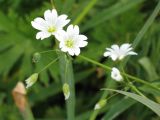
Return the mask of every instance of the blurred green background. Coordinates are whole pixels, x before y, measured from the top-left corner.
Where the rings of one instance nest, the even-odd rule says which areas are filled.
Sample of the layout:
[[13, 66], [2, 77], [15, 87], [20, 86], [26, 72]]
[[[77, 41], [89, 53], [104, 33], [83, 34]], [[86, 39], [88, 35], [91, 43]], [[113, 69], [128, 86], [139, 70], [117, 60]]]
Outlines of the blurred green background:
[[[18, 81], [24, 82], [25, 79], [33, 73], [38, 71], [41, 69], [57, 56], [54, 52], [43, 54], [40, 61], [35, 64], [32, 60], [32, 55], [36, 52], [53, 49], [54, 45], [54, 37], [51, 37], [42, 41], [34, 39], [37, 31], [31, 27], [31, 21], [38, 16], [43, 16], [44, 10], [53, 9], [49, 0], [0, 0], [0, 120], [23, 120], [20, 113], [13, 100], [12, 91]], [[106, 48], [113, 44], [132, 43], [137, 34], [153, 11], [159, 0], [98, 0], [94, 6], [82, 20], [79, 24], [81, 32], [87, 36], [89, 43], [87, 47], [83, 49], [81, 54], [100, 62], [108, 65], [113, 66], [112, 60], [103, 57], [103, 54]], [[40, 74], [39, 81], [27, 91], [27, 98], [32, 110], [34, 116], [36, 120], [65, 120], [66, 116], [65, 102], [62, 91], [61, 92], [62, 84], [60, 78], [58, 63], [55, 63], [47, 70]], [[107, 72], [100, 68], [90, 64], [75, 56], [73, 63], [75, 82], [76, 80], [76, 120], [88, 120], [88, 116], [90, 116], [95, 104], [103, 93], [100, 88], [108, 87], [118, 89], [122, 87], [114, 81], [110, 79], [110, 72]], [[159, 77], [160, 71], [160, 18], [159, 14], [150, 28], [140, 42], [135, 50], [139, 55], [129, 60], [125, 68], [128, 74], [129, 73], [160, 86], [160, 81]], [[108, 104], [101, 110], [97, 118], [99, 120], [105, 116], [106, 116], [104, 120], [160, 120], [155, 113], [154, 113], [145, 106], [130, 99], [125, 101], [124, 96], [118, 95], [110, 100]], [[71, 20], [72, 23], [85, 8], [91, 0], [54, 0], [54, 4], [59, 14], [67, 14]], [[145, 86], [141, 86], [137, 84], [142, 92], [147, 95], [151, 99], [160, 103], [160, 93], [156, 92], [155, 90], [149, 89]]]

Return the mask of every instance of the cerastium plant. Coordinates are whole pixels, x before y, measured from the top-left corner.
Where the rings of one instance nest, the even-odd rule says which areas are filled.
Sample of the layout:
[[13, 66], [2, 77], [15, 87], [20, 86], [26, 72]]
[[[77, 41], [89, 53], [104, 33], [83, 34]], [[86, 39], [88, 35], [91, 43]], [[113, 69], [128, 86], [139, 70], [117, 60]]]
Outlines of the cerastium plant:
[[[133, 81], [143, 84], [147, 86], [155, 89], [160, 92], [160, 88], [149, 83], [144, 80], [128, 74], [124, 72], [125, 66], [123, 62], [125, 58], [129, 55], [139, 55], [133, 51], [132, 45], [128, 43], [125, 43], [120, 46], [115, 44], [110, 47], [112, 48], [106, 48], [106, 52], [104, 52], [104, 57], [110, 57], [113, 61], [114, 66], [110, 67], [106, 65], [102, 64], [87, 57], [80, 55], [80, 48], [86, 47], [88, 43], [87, 40], [88, 38], [84, 35], [80, 34], [80, 30], [78, 25], [74, 24], [79, 23], [96, 2], [96, 0], [92, 0], [89, 4], [80, 15], [74, 23], [68, 26], [66, 30], [64, 28], [70, 21], [65, 14], [59, 15], [58, 14], [56, 9], [48, 10], [44, 11], [44, 18], [38, 17], [34, 19], [31, 23], [33, 27], [40, 31], [36, 35], [36, 39], [40, 39], [43, 40], [49, 37], [55, 36], [55, 41], [57, 48], [45, 52], [57, 52], [57, 58], [55, 59], [46, 66], [43, 69], [36, 73], [34, 73], [26, 80], [26, 84], [27, 84], [26, 88], [30, 87], [37, 82], [38, 76], [40, 73], [47, 69], [47, 68], [58, 60], [59, 60], [59, 63], [60, 73], [62, 81], [62, 91], [64, 95], [66, 101], [67, 111], [67, 120], [75, 120], [75, 84], [73, 71], [72, 64], [72, 56], [76, 56], [84, 60], [103, 68], [108, 71], [110, 71], [110, 75], [113, 80], [115, 80], [121, 84], [124, 85], [124, 89], [120, 90], [106, 89], [101, 90], [107, 90], [117, 92], [117, 93], [110, 96], [108, 95], [103, 95], [100, 99], [95, 105], [93, 112], [88, 119], [95, 120], [99, 112], [102, 108], [106, 106], [108, 100], [109, 100], [114, 96], [118, 94], [122, 94], [132, 98], [140, 102], [148, 107], [152, 110], [160, 117], [160, 105], [151, 100], [144, 95], [138, 88], [138, 87], [133, 84]], [[137, 37], [134, 42], [134, 47], [138, 43], [153, 21], [158, 13], [160, 6], [160, 1], [155, 10], [142, 29], [139, 33]], [[41, 52], [37, 52], [34, 56], [33, 60], [35, 61], [39, 60], [41, 56]], [[130, 89], [133, 92], [126, 92]], [[105, 92], [107, 91], [102, 91]]]

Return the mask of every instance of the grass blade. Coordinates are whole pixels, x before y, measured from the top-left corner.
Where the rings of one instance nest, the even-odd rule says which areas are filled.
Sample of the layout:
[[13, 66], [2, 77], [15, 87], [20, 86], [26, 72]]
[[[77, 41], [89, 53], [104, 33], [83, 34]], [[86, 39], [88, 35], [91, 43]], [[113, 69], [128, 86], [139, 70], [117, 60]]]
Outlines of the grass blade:
[[149, 108], [159, 116], [160, 116], [160, 104], [156, 103], [153, 101], [149, 99], [136, 94], [132, 93], [119, 90], [109, 89], [105, 88], [107, 89], [102, 89], [105, 90], [112, 91], [122, 94], [131, 98], [143, 104]]
[[109, 19], [114, 17], [126, 11], [135, 6], [144, 1], [145, 0], [132, 0], [134, 1], [130, 0], [126, 0], [128, 1], [121, 1], [109, 8], [108, 8], [101, 12], [97, 15], [87, 22], [86, 23], [82, 29], [83, 31], [87, 31], [86, 30], [91, 28], [97, 26], [97, 25], [102, 23]]
[[92, 7], [96, 4], [97, 0], [91, 0], [88, 4], [84, 9], [82, 12], [73, 23], [74, 24], [79, 24], [82, 20]]
[[[106, 120], [106, 119], [109, 120], [113, 120], [115, 118], [130, 107], [137, 102], [129, 98], [124, 97], [126, 98], [124, 98], [120, 101], [116, 103], [115, 104], [113, 107], [111, 107], [109, 111], [104, 115], [103, 119]], [[124, 105], [125, 103], [125, 107]]]
[[[61, 79], [62, 79], [64, 85], [65, 81], [68, 85], [69, 83], [70, 89], [70, 97], [67, 101], [66, 99], [67, 114], [67, 119], [70, 120], [75, 120], [75, 86], [73, 74], [73, 71], [71, 59], [65, 58], [67, 57], [65, 53], [60, 52], [59, 54], [58, 52], [58, 54], [60, 58], [59, 62], [60, 68]], [[63, 66], [66, 66], [67, 63], [68, 68], [66, 76], [64, 73], [65, 73], [65, 69], [67, 69]]]

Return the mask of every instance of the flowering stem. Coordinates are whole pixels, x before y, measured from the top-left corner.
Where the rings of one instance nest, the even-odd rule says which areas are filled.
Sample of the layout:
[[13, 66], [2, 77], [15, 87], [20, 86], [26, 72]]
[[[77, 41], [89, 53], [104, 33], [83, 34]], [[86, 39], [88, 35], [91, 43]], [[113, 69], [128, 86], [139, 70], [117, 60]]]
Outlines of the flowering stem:
[[91, 0], [89, 3], [84, 9], [81, 13], [76, 19], [73, 23], [74, 24], [79, 24], [82, 20], [92, 7], [96, 4], [97, 0]]
[[45, 70], [54, 63], [59, 59], [59, 57], [53, 60], [53, 61], [48, 64], [38, 72], [38, 74], [44, 71]]
[[41, 54], [51, 52], [56, 52], [60, 50], [45, 50], [47, 51], [38, 52]]
[[[121, 74], [135, 81], [146, 85], [160, 91], [160, 88], [158, 88], [155, 86], [139, 78], [133, 76], [126, 73], [121, 72]], [[98, 62], [84, 56], [80, 55], [79, 56], [79, 57], [87, 61], [99, 66], [107, 70], [111, 71], [113, 69], [111, 67], [104, 65]]]
[[131, 89], [138, 94], [146, 98], [146, 96], [142, 93], [131, 83], [128, 84]]
[[[128, 76], [125, 76], [126, 78], [127, 86], [131, 88], [132, 90], [133, 91], [142, 96], [146, 98], [146, 96], [135, 87], [137, 86], [133, 86], [135, 85], [131, 83], [133, 82], [130, 82], [130, 81], [127, 77]], [[121, 65], [120, 65], [123, 73], [125, 73], [123, 67], [122, 63]]]
[[61, 77], [63, 84], [66, 83], [69, 85], [70, 91], [70, 97], [66, 100], [67, 114], [67, 119], [70, 120], [75, 120], [75, 85], [74, 81], [73, 70], [71, 58], [68, 57], [68, 55], [67, 57], [65, 53], [61, 52], [57, 52], [58, 56], [60, 57], [59, 61], [60, 71]]

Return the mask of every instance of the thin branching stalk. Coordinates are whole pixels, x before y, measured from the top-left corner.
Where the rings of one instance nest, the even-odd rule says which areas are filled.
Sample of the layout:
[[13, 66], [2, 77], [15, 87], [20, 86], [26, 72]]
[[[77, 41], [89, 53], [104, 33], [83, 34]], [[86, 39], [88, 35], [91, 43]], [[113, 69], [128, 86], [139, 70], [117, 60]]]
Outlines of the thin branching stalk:
[[[129, 78], [130, 78], [130, 79], [143, 84], [155, 89], [160, 91], [160, 88], [157, 87], [153, 85], [152, 84], [145, 81], [139, 78], [133, 76], [126, 73], [121, 72], [121, 74]], [[84, 56], [80, 55], [79, 56], [79, 57], [89, 62], [99, 66], [107, 70], [111, 71], [113, 69], [111, 67], [104, 65], [98, 62]]]

